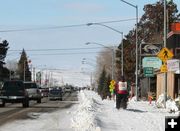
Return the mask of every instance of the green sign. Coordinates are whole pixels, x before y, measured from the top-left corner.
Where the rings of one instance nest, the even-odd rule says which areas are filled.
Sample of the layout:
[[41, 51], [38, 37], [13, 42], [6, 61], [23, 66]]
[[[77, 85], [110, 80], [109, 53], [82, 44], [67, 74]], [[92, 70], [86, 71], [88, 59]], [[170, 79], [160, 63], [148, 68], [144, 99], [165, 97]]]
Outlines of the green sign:
[[144, 67], [143, 71], [144, 69], [144, 76], [147, 77], [154, 77], [154, 71], [153, 67]]

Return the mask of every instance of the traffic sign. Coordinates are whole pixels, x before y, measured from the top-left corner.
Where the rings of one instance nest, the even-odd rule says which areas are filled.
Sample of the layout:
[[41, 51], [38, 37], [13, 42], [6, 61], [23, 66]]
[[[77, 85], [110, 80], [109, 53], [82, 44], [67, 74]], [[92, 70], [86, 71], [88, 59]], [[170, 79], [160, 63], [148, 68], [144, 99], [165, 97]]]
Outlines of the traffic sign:
[[109, 90], [112, 94], [115, 88], [115, 84], [116, 84], [115, 80], [111, 80], [109, 87]]
[[165, 62], [169, 59], [170, 59], [174, 56], [172, 52], [167, 48], [163, 47], [165, 48], [160, 49], [162, 50], [156, 55], [164, 62]]
[[168, 71], [167, 66], [166, 64], [163, 64], [160, 69], [161, 72], [164, 73]]
[[154, 71], [153, 67], [144, 67], [144, 76], [149, 77], [154, 77]]
[[116, 81], [115, 83], [115, 80], [111, 80], [110, 84], [113, 85], [115, 85]]

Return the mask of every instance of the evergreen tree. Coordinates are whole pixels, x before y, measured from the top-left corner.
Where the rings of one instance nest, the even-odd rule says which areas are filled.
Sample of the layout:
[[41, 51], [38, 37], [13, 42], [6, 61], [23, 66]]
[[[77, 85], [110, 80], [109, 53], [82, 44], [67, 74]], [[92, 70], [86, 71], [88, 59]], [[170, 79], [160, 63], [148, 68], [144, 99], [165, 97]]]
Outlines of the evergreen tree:
[[101, 96], [102, 100], [104, 96], [103, 95], [103, 90], [105, 86], [106, 78], [106, 71], [104, 66], [101, 74], [99, 78], [98, 88], [97, 92], [98, 90], [98, 94]]
[[108, 95], [109, 96], [110, 96], [110, 92], [109, 87], [111, 79], [110, 74], [108, 76], [105, 68], [104, 66], [101, 74], [99, 78], [98, 89], [99, 90], [97, 90], [99, 95], [100, 95], [102, 99], [106, 99]]
[[9, 78], [9, 70], [8, 69], [3, 67], [3, 65], [6, 63], [4, 62], [7, 52], [7, 51], [9, 47], [8, 46], [9, 44], [7, 40], [4, 40], [4, 42], [3, 40], [1, 44], [0, 42], [0, 81], [3, 81]]
[[7, 40], [4, 40], [4, 42], [3, 40], [1, 44], [0, 42], [0, 63], [1, 67], [4, 62], [4, 60], [6, 56], [8, 48], [9, 42], [8, 44]]
[[110, 96], [111, 94], [109, 88], [110, 83], [111, 79], [111, 77], [112, 76], [108, 75], [105, 80], [104, 82], [104, 86], [102, 92], [104, 100], [105, 98], [106, 100], [107, 96]]
[[27, 56], [25, 51], [23, 48], [23, 51], [22, 51], [20, 59], [18, 63], [18, 72], [20, 79], [20, 80], [24, 80], [24, 74], [25, 76], [25, 81], [31, 81], [31, 73], [29, 69], [29, 64], [28, 66], [29, 60], [28, 61]]

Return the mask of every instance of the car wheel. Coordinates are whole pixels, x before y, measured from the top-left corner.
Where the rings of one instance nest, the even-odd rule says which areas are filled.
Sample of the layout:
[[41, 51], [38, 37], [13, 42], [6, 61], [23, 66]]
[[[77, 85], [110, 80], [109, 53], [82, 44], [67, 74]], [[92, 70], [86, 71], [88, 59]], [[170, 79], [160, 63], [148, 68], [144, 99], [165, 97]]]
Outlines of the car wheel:
[[29, 107], [29, 100], [27, 99], [25, 99], [22, 104], [23, 104], [23, 107]]
[[41, 103], [41, 99], [39, 99], [38, 98], [37, 103]]
[[2, 101], [1, 107], [5, 107], [6, 102], [3, 100]]

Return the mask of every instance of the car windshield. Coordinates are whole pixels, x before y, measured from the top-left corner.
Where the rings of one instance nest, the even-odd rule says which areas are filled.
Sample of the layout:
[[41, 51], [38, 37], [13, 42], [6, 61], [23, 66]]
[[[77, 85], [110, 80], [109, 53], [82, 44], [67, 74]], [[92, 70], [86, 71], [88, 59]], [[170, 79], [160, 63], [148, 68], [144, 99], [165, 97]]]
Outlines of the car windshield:
[[59, 89], [52, 89], [51, 91], [50, 89], [50, 94], [58, 94], [62, 91]]
[[3, 89], [8, 90], [20, 90], [24, 88], [24, 87], [22, 82], [17, 82], [11, 81], [13, 82], [5, 82], [3, 88]]
[[25, 87], [26, 89], [37, 88], [37, 85], [34, 83], [25, 83]]

